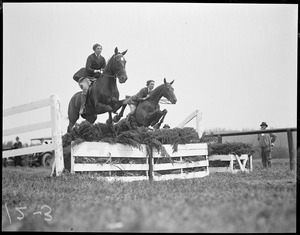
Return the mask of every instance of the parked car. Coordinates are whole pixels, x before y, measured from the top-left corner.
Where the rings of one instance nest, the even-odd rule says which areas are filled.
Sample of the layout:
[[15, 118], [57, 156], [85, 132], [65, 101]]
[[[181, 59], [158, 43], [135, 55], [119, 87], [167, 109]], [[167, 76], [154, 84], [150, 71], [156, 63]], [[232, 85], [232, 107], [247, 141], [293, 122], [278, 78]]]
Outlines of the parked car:
[[[13, 158], [11, 157], [7, 158], [2, 158], [2, 167], [6, 167], [10, 164], [13, 165]], [[10, 147], [3, 147], [2, 145], [2, 151], [5, 151], [13, 149]]]
[[[33, 165], [38, 166], [40, 165], [46, 167], [52, 166], [52, 164], [54, 160], [54, 151], [45, 151], [47, 152], [42, 152], [30, 154], [28, 155], [29, 159], [29, 165], [31, 166]], [[35, 138], [31, 139], [30, 147], [31, 146], [35, 146], [40, 145], [51, 144], [52, 142], [52, 138], [50, 137], [43, 137], [41, 138]]]
[[[15, 157], [2, 158], [2, 166], [6, 167], [9, 166], [27, 166], [29, 162], [29, 155], [20, 155]], [[8, 147], [4, 146], [6, 147], [2, 147], [2, 151], [6, 151], [11, 150], [16, 148], [12, 147]], [[16, 160], [17, 157], [20, 159]]]

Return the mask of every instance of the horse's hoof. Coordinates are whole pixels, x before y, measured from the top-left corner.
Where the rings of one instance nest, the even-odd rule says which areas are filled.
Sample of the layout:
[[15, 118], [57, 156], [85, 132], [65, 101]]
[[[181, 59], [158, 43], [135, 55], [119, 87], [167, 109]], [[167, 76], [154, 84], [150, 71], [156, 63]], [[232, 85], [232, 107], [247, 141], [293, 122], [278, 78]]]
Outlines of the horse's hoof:
[[154, 125], [153, 128], [155, 129], [159, 129], [161, 125], [162, 124], [158, 123]]
[[118, 115], [116, 115], [115, 117], [114, 115], [113, 122], [117, 123], [120, 119], [121, 117]]

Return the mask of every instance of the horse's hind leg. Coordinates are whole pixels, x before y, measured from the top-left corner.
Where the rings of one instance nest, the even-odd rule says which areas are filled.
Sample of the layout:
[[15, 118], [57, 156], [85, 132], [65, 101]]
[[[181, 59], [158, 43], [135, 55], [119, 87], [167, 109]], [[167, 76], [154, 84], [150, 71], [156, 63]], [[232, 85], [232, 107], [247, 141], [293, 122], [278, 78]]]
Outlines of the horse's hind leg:
[[[79, 118], [79, 114], [76, 114], [78, 115], [74, 115], [71, 119], [69, 116], [69, 124], [67, 130], [68, 134], [70, 132], [72, 128], [75, 124], [76, 122]], [[96, 121], [97, 117], [97, 115], [90, 115], [84, 118], [88, 121], [88, 122], [92, 124]]]
[[76, 122], [79, 118], [79, 114], [77, 113], [72, 114], [74, 115], [69, 115], [68, 120], [69, 118], [69, 124], [67, 128], [67, 132], [69, 133], [74, 125], [75, 125]]
[[67, 133], [69, 133], [74, 125], [75, 125], [76, 122], [75, 120], [75, 123], [73, 123], [69, 121], [69, 124], [67, 128]]
[[85, 118], [88, 122], [92, 124], [96, 121], [97, 117], [97, 115], [90, 115], [86, 117]]
[[79, 109], [81, 100], [79, 99], [81, 98], [80, 95], [82, 93], [76, 93], [71, 99], [69, 103], [68, 110], [68, 114], [69, 124], [67, 130], [68, 134], [70, 132], [72, 128], [75, 124], [76, 122], [79, 118]]

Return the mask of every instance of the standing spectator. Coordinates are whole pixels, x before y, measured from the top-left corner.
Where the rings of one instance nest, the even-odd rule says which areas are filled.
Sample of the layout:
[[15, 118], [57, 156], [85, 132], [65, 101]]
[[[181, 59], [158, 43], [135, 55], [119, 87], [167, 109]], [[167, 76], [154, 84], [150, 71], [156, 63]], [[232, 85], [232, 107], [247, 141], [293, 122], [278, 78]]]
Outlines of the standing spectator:
[[[276, 141], [277, 136], [271, 133], [261, 133], [259, 134], [258, 135], [258, 139], [260, 147], [261, 153], [262, 163], [264, 168], [271, 168], [271, 147], [275, 146], [274, 145], [275, 139]], [[261, 130], [267, 130], [265, 129], [269, 126], [265, 123], [267, 122], [262, 122], [260, 126], [261, 126]]]
[[166, 123], [163, 127], [163, 129], [170, 129], [170, 126], [167, 124]]
[[[23, 142], [19, 141], [19, 137], [17, 135], [16, 140], [17, 141], [13, 144], [12, 149], [15, 149], [22, 148], [22, 143]], [[16, 168], [17, 165], [22, 166], [22, 156], [15, 156], [14, 159], [14, 164]]]

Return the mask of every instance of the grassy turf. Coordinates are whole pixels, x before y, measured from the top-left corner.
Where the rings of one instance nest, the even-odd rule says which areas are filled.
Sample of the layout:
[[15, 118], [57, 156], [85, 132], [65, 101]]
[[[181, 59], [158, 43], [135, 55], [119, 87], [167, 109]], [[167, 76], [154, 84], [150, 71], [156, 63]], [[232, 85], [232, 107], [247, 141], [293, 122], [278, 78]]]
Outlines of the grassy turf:
[[262, 169], [260, 160], [253, 160], [253, 173], [214, 173], [204, 178], [155, 182], [144, 181], [128, 182], [114, 182], [100, 181], [83, 174], [64, 174], [60, 177], [50, 178], [50, 169], [41, 168], [13, 167], [4, 168], [2, 175], [2, 231], [90, 231], [153, 232], [203, 232], [238, 233], [275, 232], [296, 232], [296, 173], [289, 170], [289, 163], [287, 159], [274, 159], [272, 169]]

